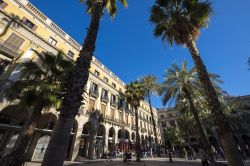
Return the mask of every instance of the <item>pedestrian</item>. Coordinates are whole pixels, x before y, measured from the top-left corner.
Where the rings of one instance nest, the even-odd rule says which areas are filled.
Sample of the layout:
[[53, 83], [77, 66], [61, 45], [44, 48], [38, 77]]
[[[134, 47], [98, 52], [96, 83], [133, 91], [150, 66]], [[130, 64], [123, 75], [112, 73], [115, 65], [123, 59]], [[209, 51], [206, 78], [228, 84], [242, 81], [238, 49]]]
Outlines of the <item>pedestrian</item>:
[[146, 160], [147, 156], [147, 152], [145, 148], [144, 150], [144, 157]]
[[183, 150], [184, 150], [185, 159], [188, 160], [188, 157], [187, 152], [184, 146]]
[[200, 159], [201, 159], [202, 165], [203, 166], [209, 166], [208, 162], [208, 158], [206, 153], [205, 152], [202, 148], [199, 148], [199, 151], [198, 151]]

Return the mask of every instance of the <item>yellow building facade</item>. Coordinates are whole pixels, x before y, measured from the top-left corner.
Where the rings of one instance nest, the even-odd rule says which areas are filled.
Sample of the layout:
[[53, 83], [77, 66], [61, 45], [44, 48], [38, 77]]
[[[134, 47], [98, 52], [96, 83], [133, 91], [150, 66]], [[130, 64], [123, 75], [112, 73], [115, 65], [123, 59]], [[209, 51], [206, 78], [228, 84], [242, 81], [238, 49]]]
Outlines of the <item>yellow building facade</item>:
[[[82, 45], [78, 43], [51, 20], [27, 0], [0, 0], [0, 83], [1, 91], [1, 95], [5, 89], [20, 77], [18, 66], [19, 63], [28, 59], [35, 60], [37, 56], [35, 52], [50, 52], [56, 55], [59, 50], [63, 52], [66, 58], [76, 60]], [[89, 80], [86, 87], [85, 98], [77, 116], [72, 130], [71, 139], [66, 158], [71, 161], [79, 157], [84, 157], [87, 155], [88, 126], [89, 113], [94, 110], [99, 110], [104, 118], [104, 121], [97, 131], [95, 152], [97, 157], [104, 153], [104, 152], [118, 150], [122, 152], [129, 149], [133, 149], [133, 145], [135, 140], [135, 120], [133, 112], [125, 102], [123, 95], [125, 88], [125, 83], [99, 61], [94, 57], [91, 64]], [[25, 119], [26, 114], [8, 107], [11, 103], [3, 99], [1, 106], [0, 117], [0, 152], [4, 150], [8, 152], [14, 145], [16, 139]], [[37, 129], [27, 150], [28, 159], [33, 160], [41, 160], [46, 150], [50, 136], [59, 113], [55, 111], [52, 107], [50, 112], [44, 112], [38, 123]], [[139, 110], [139, 125], [142, 148], [149, 150], [155, 149], [152, 119], [150, 112], [148, 103], [142, 101]], [[154, 118], [157, 124], [158, 120], [157, 110], [153, 108]], [[161, 134], [157, 125], [157, 131], [158, 138], [161, 144]]]

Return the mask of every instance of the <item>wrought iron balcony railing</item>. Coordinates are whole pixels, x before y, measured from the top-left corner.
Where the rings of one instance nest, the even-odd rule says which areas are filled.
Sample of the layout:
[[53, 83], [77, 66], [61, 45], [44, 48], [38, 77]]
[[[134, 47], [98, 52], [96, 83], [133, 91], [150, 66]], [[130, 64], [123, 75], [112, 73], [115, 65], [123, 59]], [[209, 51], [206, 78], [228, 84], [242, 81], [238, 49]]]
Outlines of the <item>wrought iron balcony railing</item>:
[[110, 102], [109, 101], [109, 100], [108, 96], [103, 95], [102, 97], [101, 95], [101, 100], [106, 103]]
[[118, 102], [111, 100], [110, 104], [111, 102], [111, 106], [116, 107], [118, 106]]
[[110, 122], [111, 122], [121, 125], [125, 125], [125, 122], [123, 120], [114, 118], [113, 116], [105, 115], [104, 119]]
[[132, 129], [135, 130], [135, 124], [132, 124]]
[[14, 45], [10, 43], [5, 42], [7, 41], [0, 40], [0, 53], [1, 53], [7, 56], [12, 59], [17, 58], [23, 54], [23, 51], [18, 48]]
[[147, 129], [145, 128], [141, 128], [141, 132], [147, 132]]
[[96, 98], [100, 97], [99, 96], [99, 94], [97, 90], [94, 90], [90, 89], [90, 95]]

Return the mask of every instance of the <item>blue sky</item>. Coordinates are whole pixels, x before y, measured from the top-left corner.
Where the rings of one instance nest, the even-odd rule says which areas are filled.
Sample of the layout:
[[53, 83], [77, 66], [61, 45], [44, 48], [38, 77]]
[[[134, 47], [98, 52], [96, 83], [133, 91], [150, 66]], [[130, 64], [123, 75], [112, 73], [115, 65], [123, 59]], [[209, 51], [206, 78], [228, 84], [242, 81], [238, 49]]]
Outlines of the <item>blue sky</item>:
[[[181, 46], [175, 46], [171, 49], [168, 45], [164, 46], [160, 40], [153, 37], [152, 33], [153, 27], [149, 22], [149, 12], [154, 0], [128, 0], [129, 6], [127, 9], [120, 7], [119, 12], [115, 19], [111, 20], [107, 15], [102, 19], [96, 47], [95, 56], [125, 82], [127, 83], [147, 74], [152, 74], [157, 76], [161, 82], [164, 70], [170, 66], [172, 62], [180, 63], [185, 59], [188, 63], [189, 68], [194, 66], [188, 50]], [[247, 60], [250, 55], [250, 14], [249, 9], [250, 5], [250, 1], [242, 0], [234, 0], [220, 1], [212, 0], [212, 5], [214, 10], [214, 14], [211, 18], [209, 25], [207, 29], [202, 30], [201, 35], [197, 42], [199, 50], [204, 61], [207, 66], [208, 71], [219, 74], [225, 83], [220, 86], [230, 94], [236, 96], [249, 94], [250, 90], [250, 72], [248, 69]], [[86, 32], [85, 28], [89, 25], [89, 17], [85, 12], [84, 6], [80, 4], [78, 0], [32, 0], [30, 1], [64, 30], [81, 44], [85, 36]], [[153, 105], [156, 107], [162, 107], [161, 101], [161, 97], [153, 97]]]

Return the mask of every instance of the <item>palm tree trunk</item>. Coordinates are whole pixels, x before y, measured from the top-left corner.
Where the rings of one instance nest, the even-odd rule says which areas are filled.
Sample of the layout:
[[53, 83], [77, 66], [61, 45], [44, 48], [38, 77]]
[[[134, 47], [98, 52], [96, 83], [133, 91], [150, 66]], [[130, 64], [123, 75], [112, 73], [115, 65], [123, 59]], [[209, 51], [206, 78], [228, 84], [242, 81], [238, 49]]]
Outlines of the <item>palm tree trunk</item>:
[[160, 148], [157, 135], [156, 124], [154, 118], [153, 109], [152, 108], [150, 94], [149, 90], [147, 90], [148, 101], [149, 103], [151, 116], [152, 118], [153, 127], [155, 139], [156, 146], [157, 152], [158, 157], [162, 157], [161, 156]]
[[205, 150], [209, 156], [209, 160], [213, 163], [215, 163], [215, 161], [213, 157], [213, 155], [211, 151], [211, 147], [208, 142], [207, 138], [204, 132], [204, 130], [200, 121], [197, 110], [195, 106], [191, 95], [188, 89], [187, 88], [183, 88], [183, 90], [189, 102], [190, 106], [190, 110], [194, 116], [194, 118], [198, 127], [199, 132], [201, 137], [202, 144]]
[[65, 95], [64, 99], [63, 99], [59, 117], [58, 121], [56, 124], [54, 131], [50, 140], [49, 145], [44, 157], [43, 161], [42, 166], [62, 166], [66, 155], [68, 144], [70, 140], [70, 135], [73, 125], [75, 117], [82, 103], [81, 102], [83, 99], [82, 95], [84, 91], [84, 87], [86, 86], [88, 80], [89, 74], [89, 70], [92, 58], [94, 52], [97, 35], [99, 29], [99, 25], [101, 14], [101, 10], [102, 12], [104, 6], [100, 1], [96, 1], [94, 5], [94, 10], [91, 17], [91, 20], [86, 37], [78, 58], [75, 65], [71, 81], [69, 82], [68, 91]]
[[136, 141], [135, 145], [136, 151], [136, 161], [139, 162], [140, 162], [141, 151], [140, 138], [139, 132], [138, 121], [138, 108], [135, 107], [134, 110], [135, 108], [135, 123], [136, 137]]
[[244, 166], [243, 160], [238, 152], [232, 135], [232, 131], [230, 127], [227, 119], [223, 113], [223, 109], [222, 108], [215, 90], [210, 80], [206, 67], [203, 62], [196, 46], [196, 43], [192, 37], [189, 37], [189, 40], [186, 45], [188, 48], [190, 52], [196, 67], [199, 79], [200, 80], [202, 85], [205, 92], [206, 98], [214, 120], [215, 126], [217, 126], [219, 130], [219, 136], [221, 140], [229, 166]]
[[23, 130], [20, 134], [13, 148], [11, 153], [5, 156], [3, 156], [0, 162], [0, 165], [3, 166], [21, 166], [24, 164], [25, 160], [25, 153], [31, 139], [35, 131], [35, 129], [40, 117], [41, 117], [41, 113], [43, 106], [44, 105], [38, 104], [40, 105], [35, 106], [33, 110], [29, 113], [29, 115], [26, 120]]

